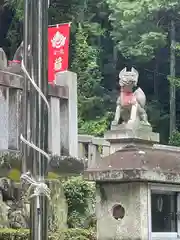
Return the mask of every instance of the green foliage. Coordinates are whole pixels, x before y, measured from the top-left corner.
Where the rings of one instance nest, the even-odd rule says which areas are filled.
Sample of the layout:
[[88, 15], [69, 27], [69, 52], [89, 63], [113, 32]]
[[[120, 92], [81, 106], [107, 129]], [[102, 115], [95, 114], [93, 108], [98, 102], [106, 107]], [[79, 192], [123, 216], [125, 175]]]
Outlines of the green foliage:
[[180, 146], [180, 132], [176, 130], [176, 131], [173, 132], [172, 135], [169, 140], [169, 144], [173, 146]]
[[[49, 236], [49, 240], [88, 240], [94, 240], [95, 238], [93, 232], [89, 230], [77, 229], [69, 229], [67, 230], [61, 231], [56, 233]], [[29, 238], [29, 230], [25, 230], [23, 229], [19, 230], [9, 229], [0, 229], [0, 240], [28, 240]]]
[[91, 120], [95, 116], [103, 111], [103, 107], [102, 90], [100, 83], [102, 79], [101, 74], [99, 70], [97, 60], [98, 62], [98, 55], [99, 53], [97, 49], [88, 43], [88, 35], [80, 23], [77, 30], [75, 35], [74, 52], [75, 50], [74, 56], [71, 67], [73, 71], [77, 72], [78, 78], [78, 86], [79, 106], [78, 104], [79, 110], [79, 117], [86, 120], [90, 118]]
[[63, 183], [64, 191], [67, 200], [68, 206], [68, 225], [71, 227], [76, 227], [74, 226], [82, 227], [87, 216], [88, 216], [89, 206], [93, 204], [95, 191], [94, 186], [93, 184], [83, 180], [82, 177], [73, 177]]
[[65, 231], [62, 231], [58, 232], [50, 237], [49, 240], [72, 240], [70, 239], [75, 240], [95, 240], [96, 238], [94, 233], [90, 230], [85, 230], [76, 228], [74, 229], [69, 229]]
[[23, 5], [24, 1], [22, 0], [5, 0], [4, 6], [9, 6], [15, 13], [15, 18], [18, 20], [22, 20], [23, 18]]
[[103, 133], [108, 130], [110, 123], [113, 117], [113, 114], [111, 113], [107, 113], [106, 116], [99, 119], [87, 121], [79, 121], [79, 133], [82, 134], [87, 134], [101, 137], [105, 134]]
[[29, 230], [23, 230], [25, 229], [21, 230], [7, 229], [0, 229], [0, 240], [27, 240], [29, 235]]
[[179, 56], [180, 56], [180, 43], [176, 42], [175, 51], [176, 49], [176, 55]]
[[[154, 101], [149, 101], [147, 105], [147, 111], [149, 118], [150, 121], [153, 128], [153, 131], [161, 133], [160, 134], [160, 141], [163, 143], [168, 143], [166, 142], [168, 139], [168, 134], [169, 120], [169, 116], [165, 110], [162, 107], [161, 103], [157, 101], [153, 100]], [[166, 129], [166, 131], [163, 130]]]
[[20, 170], [15, 169], [11, 169], [9, 172], [7, 177], [13, 181], [18, 182], [20, 181], [20, 177], [21, 173]]
[[92, 184], [91, 184], [86, 181], [81, 178], [83, 177], [73, 177], [68, 180], [64, 182], [63, 186], [64, 188], [65, 194], [68, 204], [69, 210], [72, 212], [75, 208], [78, 212], [83, 213], [88, 205], [88, 199], [92, 197], [93, 197], [94, 192], [93, 189]]
[[[72, 67], [72, 70], [76, 72], [78, 76], [78, 100], [79, 122], [79, 133], [92, 134], [98, 136], [102, 136], [104, 132], [107, 128], [109, 124], [108, 122], [109, 116], [106, 116], [106, 106], [105, 108], [106, 100], [104, 88], [102, 85], [102, 78], [98, 63], [100, 51], [92, 45], [89, 38], [90, 34], [88, 33], [92, 30], [92, 26], [85, 24], [86, 25], [79, 24], [75, 35], [74, 52], [74, 56], [71, 67]], [[91, 33], [91, 37], [93, 32], [94, 34], [94, 29]], [[101, 32], [98, 33], [101, 34]]]
[[171, 84], [177, 87], [178, 88], [180, 88], [180, 77], [174, 77], [168, 76], [167, 78], [170, 83]]
[[137, 0], [133, 1], [125, 0], [121, 1], [115, 0], [107, 0], [107, 1], [112, 12], [110, 19], [112, 21], [113, 29], [112, 34], [114, 39], [117, 43], [117, 45], [120, 50], [125, 57], [138, 57], [137, 61], [138, 60], [149, 60], [153, 58], [157, 50], [163, 47], [167, 44], [168, 29], [167, 26], [170, 23], [166, 20], [176, 14], [179, 8], [179, 4], [177, 0], [168, 1], [158, 0], [146, 0], [148, 1], [140, 0], [142, 1]]

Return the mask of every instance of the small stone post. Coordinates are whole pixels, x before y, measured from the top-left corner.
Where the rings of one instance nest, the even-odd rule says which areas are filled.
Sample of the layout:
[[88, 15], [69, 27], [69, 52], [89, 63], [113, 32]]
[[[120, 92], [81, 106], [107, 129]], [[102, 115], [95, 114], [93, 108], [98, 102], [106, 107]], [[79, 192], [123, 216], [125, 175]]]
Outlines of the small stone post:
[[[3, 150], [7, 150], [8, 148], [8, 121], [9, 103], [9, 90], [7, 86], [6, 85], [6, 77], [4, 73], [0, 72], [0, 130], [1, 128], [0, 135], [0, 149]], [[7, 60], [6, 55], [2, 48], [0, 48], [0, 70], [2, 70], [7, 67]]]
[[66, 122], [67, 123], [63, 125], [63, 130], [62, 128], [61, 134], [64, 135], [64, 140], [62, 135], [62, 147], [63, 147], [69, 151], [69, 155], [73, 157], [78, 157], [78, 126], [77, 117], [78, 119], [77, 112], [77, 75], [74, 73], [69, 71], [65, 71], [67, 72], [58, 73], [56, 77], [56, 85], [60, 86], [64, 86], [68, 87], [68, 101], [64, 101], [61, 103], [60, 101], [61, 111], [63, 108], [63, 112], [61, 112], [61, 113], [62, 124]]

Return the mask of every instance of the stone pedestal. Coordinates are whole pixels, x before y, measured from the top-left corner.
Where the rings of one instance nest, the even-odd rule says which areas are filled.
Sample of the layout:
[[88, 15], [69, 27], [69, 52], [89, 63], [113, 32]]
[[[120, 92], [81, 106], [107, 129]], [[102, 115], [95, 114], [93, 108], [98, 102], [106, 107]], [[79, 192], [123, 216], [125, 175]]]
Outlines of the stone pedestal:
[[[164, 229], [164, 231], [157, 233], [152, 231], [152, 207], [154, 207], [151, 202], [152, 193], [155, 188], [156, 194], [160, 192], [160, 194], [165, 191], [169, 192], [174, 191], [179, 194], [180, 176], [180, 167], [179, 160], [180, 151], [174, 148], [156, 145], [147, 146], [139, 145], [129, 145], [117, 151], [110, 155], [103, 158], [101, 162], [90, 168], [85, 171], [85, 178], [96, 183], [96, 206], [97, 228], [97, 240], [141, 240], [164, 239], [168, 239], [168, 228]], [[165, 234], [163, 238], [150, 237], [158, 234]], [[173, 234], [179, 237], [178, 233], [180, 229], [179, 226], [177, 231]], [[164, 208], [171, 209], [170, 201], [169, 205], [165, 205]], [[177, 196], [177, 207], [180, 203], [180, 199]], [[173, 189], [176, 183], [176, 190]], [[179, 222], [177, 214], [175, 216]], [[178, 211], [179, 207], [175, 210]], [[177, 239], [177, 237], [171, 239]]]
[[116, 151], [121, 149], [128, 144], [148, 145], [151, 145], [159, 142], [159, 134], [152, 131], [152, 127], [150, 126], [139, 123], [139, 124], [132, 125], [128, 124], [123, 124], [115, 126], [112, 126], [110, 131], [106, 132], [104, 136], [105, 139], [110, 142], [110, 153], [114, 153]]
[[180, 184], [180, 179], [178, 169], [179, 164], [177, 160], [177, 155], [179, 152], [175, 149], [165, 149], [156, 144], [159, 140], [159, 134], [153, 133], [151, 127], [140, 124], [132, 126], [127, 124], [123, 125], [112, 126], [111, 130], [106, 133], [104, 138], [110, 142], [110, 153], [100, 160], [96, 159], [94, 164], [90, 166], [85, 173], [85, 178], [96, 183], [96, 206], [97, 228], [97, 240], [151, 240], [151, 183], [160, 184], [160, 183], [169, 184], [173, 183]]
[[[110, 183], [101, 183], [97, 188], [96, 200], [97, 200], [96, 208], [97, 224], [97, 240], [111, 240], [115, 239], [122, 240], [148, 240], [148, 216], [147, 212], [148, 208], [148, 183], [118, 183], [114, 184]], [[115, 210], [117, 206], [121, 206], [123, 210], [121, 218], [117, 219], [112, 215], [116, 215]]]

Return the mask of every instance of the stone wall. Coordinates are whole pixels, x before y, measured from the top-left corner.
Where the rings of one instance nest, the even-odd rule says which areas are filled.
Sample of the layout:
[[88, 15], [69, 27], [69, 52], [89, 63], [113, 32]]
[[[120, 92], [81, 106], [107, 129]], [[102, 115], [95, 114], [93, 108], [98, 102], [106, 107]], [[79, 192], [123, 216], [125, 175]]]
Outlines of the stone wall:
[[78, 157], [84, 159], [85, 162], [84, 163], [86, 167], [90, 168], [96, 165], [96, 163], [100, 162], [102, 158], [103, 157], [108, 156], [110, 153], [110, 143], [103, 138], [91, 136], [92, 135], [78, 135]]
[[[48, 95], [51, 112], [49, 122], [49, 150], [55, 155], [62, 155], [62, 149], [66, 149], [66, 155], [70, 154], [73, 157], [78, 157], [78, 140], [77, 133], [78, 135], [77, 116], [77, 77], [75, 73], [69, 72], [68, 71], [58, 75], [56, 78], [56, 82], [54, 86], [49, 85], [48, 91]], [[7, 64], [7, 60], [4, 51], [0, 48], [0, 150], [20, 150], [20, 143], [19, 138], [21, 130], [21, 96], [23, 83], [24, 79], [22, 75], [18, 75], [8, 71]]]

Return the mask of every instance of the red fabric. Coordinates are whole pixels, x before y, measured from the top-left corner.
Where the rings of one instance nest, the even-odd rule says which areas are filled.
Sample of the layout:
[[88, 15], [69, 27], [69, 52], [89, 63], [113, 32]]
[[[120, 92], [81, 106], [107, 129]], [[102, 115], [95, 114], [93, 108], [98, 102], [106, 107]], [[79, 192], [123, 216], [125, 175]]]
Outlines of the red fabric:
[[133, 93], [134, 92], [130, 92], [126, 91], [128, 92], [124, 91], [121, 91], [121, 98], [122, 106], [127, 106], [135, 103], [136, 99]]
[[17, 60], [13, 60], [10, 62], [14, 63], [12, 62], [17, 63], [21, 63], [21, 61]]
[[66, 71], [68, 68], [69, 48], [70, 27], [70, 26], [69, 22], [68, 24], [56, 25], [58, 26], [51, 27], [51, 25], [48, 29], [48, 81], [49, 83], [54, 81], [55, 79], [55, 74], [58, 72]]
[[8, 65], [12, 65], [10, 64], [15, 63], [21, 64], [21, 61], [17, 60], [11, 60], [13, 61], [8, 61]]

